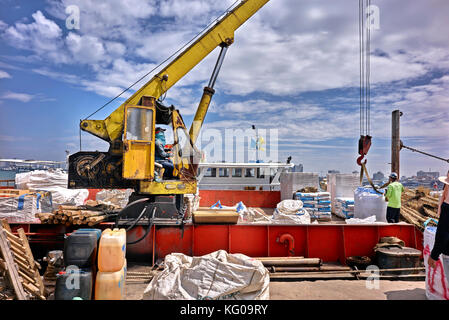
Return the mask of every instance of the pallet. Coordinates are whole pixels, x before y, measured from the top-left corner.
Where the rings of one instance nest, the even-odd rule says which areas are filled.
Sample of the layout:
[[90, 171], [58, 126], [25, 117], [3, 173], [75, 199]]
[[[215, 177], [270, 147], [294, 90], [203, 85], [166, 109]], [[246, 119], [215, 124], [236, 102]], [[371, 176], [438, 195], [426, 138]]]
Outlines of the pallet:
[[35, 261], [30, 248], [27, 238], [23, 229], [21, 228], [17, 230], [18, 236], [13, 234], [7, 221], [3, 219], [0, 224], [0, 250], [2, 258], [0, 261], [0, 267], [7, 275], [9, 282], [13, 288], [18, 300], [29, 300], [32, 296], [45, 301], [44, 293], [45, 289], [42, 279], [39, 274], [40, 264]]

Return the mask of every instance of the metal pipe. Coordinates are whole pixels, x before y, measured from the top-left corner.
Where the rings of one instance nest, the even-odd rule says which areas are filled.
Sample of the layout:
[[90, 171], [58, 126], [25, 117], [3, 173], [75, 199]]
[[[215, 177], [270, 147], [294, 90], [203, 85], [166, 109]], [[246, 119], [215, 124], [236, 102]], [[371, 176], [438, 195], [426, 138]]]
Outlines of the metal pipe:
[[214, 86], [220, 70], [222, 66], [226, 53], [228, 49], [229, 45], [225, 44], [221, 45], [221, 50], [215, 66], [208, 85], [209, 88], [213, 89]]
[[[347, 274], [345, 273], [354, 274], [369, 273], [369, 271], [363, 270], [340, 270], [342, 271], [336, 270], [330, 270], [328, 271], [315, 271], [317, 272], [310, 271], [307, 273], [314, 274]], [[378, 269], [379, 273], [385, 272], [414, 271], [423, 271], [426, 269], [423, 267], [419, 267], [415, 268], [407, 268], [387, 269]], [[283, 269], [277, 268], [275, 268], [276, 273], [280, 272]]]
[[294, 237], [290, 234], [286, 233], [284, 234], [283, 234], [279, 237], [277, 242], [279, 242], [284, 244], [287, 246], [288, 244], [288, 252], [289, 256], [294, 256], [295, 252], [295, 244]]
[[195, 144], [209, 108], [212, 97], [216, 91], [213, 89], [220, 70], [229, 45], [223, 44], [218, 58], [212, 74], [208, 85], [204, 89], [203, 94], [198, 107], [189, 131], [189, 135], [193, 146]]
[[293, 266], [309, 267], [320, 266], [322, 261], [318, 258], [313, 258], [291, 259], [279, 259], [273, 258], [270, 260], [260, 260], [263, 264], [265, 266], [284, 266], [295, 267]]

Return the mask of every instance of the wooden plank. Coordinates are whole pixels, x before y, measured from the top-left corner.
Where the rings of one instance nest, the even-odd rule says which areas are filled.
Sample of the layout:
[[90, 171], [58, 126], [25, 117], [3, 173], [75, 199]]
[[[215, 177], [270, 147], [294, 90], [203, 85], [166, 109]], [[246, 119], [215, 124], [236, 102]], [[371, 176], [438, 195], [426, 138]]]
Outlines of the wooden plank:
[[21, 246], [23, 245], [23, 241], [18, 237], [10, 232], [4, 229], [4, 232], [6, 232], [8, 240], [13, 241], [19, 245]]
[[26, 255], [28, 259], [28, 261], [33, 262], [29, 264], [31, 268], [34, 269], [34, 278], [39, 289], [39, 291], [41, 295], [43, 294], [45, 289], [42, 278], [40, 276], [38, 269], [42, 269], [39, 263], [35, 261], [27, 238], [23, 229], [24, 228], [20, 228], [19, 230], [18, 228], [18, 234], [21, 239], [23, 242], [25, 249]]
[[6, 265], [7, 272], [8, 278], [14, 289], [14, 291], [18, 300], [28, 300], [26, 292], [25, 292], [19, 277], [17, 265], [15, 264], [14, 259], [8, 246], [7, 241], [7, 237], [2, 225], [0, 228], [0, 250]]
[[236, 224], [240, 215], [236, 211], [226, 210], [216, 210], [210, 209], [208, 210], [201, 210], [193, 212], [193, 219], [195, 223], [223, 223]]
[[12, 231], [7, 221], [7, 219], [2, 219], [1, 218], [0, 223], [4, 230], [5, 229], [7, 231], [12, 234]]
[[23, 285], [27, 290], [27, 291], [31, 293], [42, 300], [46, 300], [44, 296], [40, 293], [40, 291], [37, 287], [30, 283], [23, 283]]
[[58, 207], [58, 211], [60, 212], [68, 210], [78, 210], [80, 209], [76, 206], [66, 205], [61, 205]]
[[[19, 236], [23, 242], [23, 246], [25, 250], [25, 254], [31, 268], [34, 268], [37, 262], [35, 262], [31, 249], [29, 245], [28, 240], [24, 231], [23, 228], [21, 228], [17, 230]], [[40, 265], [38, 267], [40, 270]]]

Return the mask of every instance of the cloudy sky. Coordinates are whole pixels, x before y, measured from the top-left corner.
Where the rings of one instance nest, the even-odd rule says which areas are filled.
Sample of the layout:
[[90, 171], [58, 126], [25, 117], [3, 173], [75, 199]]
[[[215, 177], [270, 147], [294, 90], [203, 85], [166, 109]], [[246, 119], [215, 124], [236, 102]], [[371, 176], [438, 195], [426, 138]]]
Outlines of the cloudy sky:
[[[0, 125], [0, 158], [19, 158], [49, 160], [64, 160], [66, 148], [72, 153], [79, 150], [79, 119], [84, 118], [173, 53], [232, 4], [234, 0], [135, 0], [121, 1], [67, 0], [23, 1], [0, 0]], [[206, 120], [206, 129], [248, 129], [253, 124], [262, 129], [278, 129], [279, 160], [284, 160], [291, 154], [294, 163], [302, 163], [306, 171], [323, 172], [333, 168], [347, 173], [356, 170], [357, 146], [359, 135], [359, 86], [358, 0], [271, 0], [235, 33], [235, 42], [229, 49], [218, 80], [212, 106]], [[404, 114], [401, 120], [401, 138], [405, 144], [449, 159], [449, 46], [447, 31], [449, 27], [449, 2], [445, 0], [371, 0], [380, 9], [380, 29], [372, 32], [371, 55], [371, 132], [373, 144], [368, 156], [369, 171], [389, 171], [391, 126], [391, 112], [399, 108]], [[218, 52], [218, 48], [169, 91], [165, 103], [177, 105], [188, 126], [212, 71]], [[404, 150], [401, 154], [401, 174], [411, 175], [420, 169], [446, 171], [449, 164]], [[107, 144], [95, 137], [83, 132], [83, 150], [107, 150]], [[76, 5], [80, 10], [80, 29], [68, 29], [66, 7]], [[104, 119], [125, 100], [119, 99], [92, 118]]]

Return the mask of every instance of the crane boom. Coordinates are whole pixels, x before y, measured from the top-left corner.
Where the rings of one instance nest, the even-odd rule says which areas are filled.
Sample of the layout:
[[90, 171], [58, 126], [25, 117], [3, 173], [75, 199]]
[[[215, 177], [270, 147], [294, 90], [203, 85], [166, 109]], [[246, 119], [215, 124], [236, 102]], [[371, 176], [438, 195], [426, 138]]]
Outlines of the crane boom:
[[229, 45], [233, 43], [234, 39], [234, 31], [237, 29], [270, 0], [244, 0], [219, 20], [208, 30], [202, 35], [191, 45], [183, 51], [161, 71], [150, 80], [114, 111], [105, 120], [83, 120], [80, 124], [81, 129], [111, 143], [116, 140], [120, 140], [123, 132], [124, 124], [124, 109], [126, 105], [137, 105], [140, 100], [143, 96], [150, 96], [158, 98], [174, 85], [218, 46], [222, 44]]

